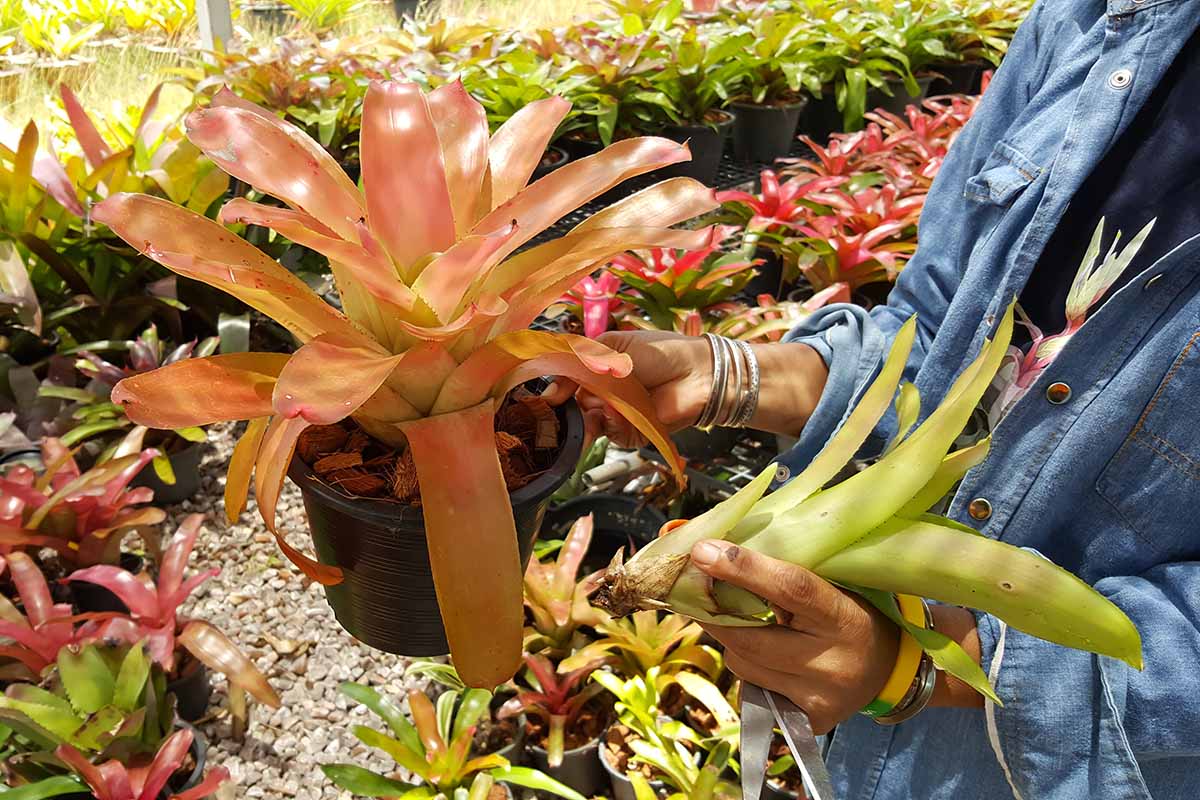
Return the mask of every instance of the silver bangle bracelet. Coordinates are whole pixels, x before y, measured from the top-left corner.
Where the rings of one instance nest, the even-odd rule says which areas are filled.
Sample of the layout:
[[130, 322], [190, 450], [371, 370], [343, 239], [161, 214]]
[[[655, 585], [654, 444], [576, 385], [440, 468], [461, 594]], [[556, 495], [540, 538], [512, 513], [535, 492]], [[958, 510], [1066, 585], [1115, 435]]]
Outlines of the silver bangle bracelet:
[[731, 341], [725, 337], [718, 335], [717, 340], [724, 351], [725, 357], [732, 367], [731, 376], [734, 392], [733, 398], [729, 397], [728, 387], [722, 392], [715, 424], [722, 426], [730, 426], [740, 407], [740, 400], [743, 383], [743, 370], [742, 359]]
[[752, 348], [747, 342], [736, 339], [735, 343], [741, 351], [745, 358], [748, 374], [748, 385], [744, 388], [742, 400], [737, 413], [731, 424], [736, 427], [747, 427], [756, 413], [760, 390], [760, 374], [758, 362]]
[[696, 423], [696, 427], [706, 429], [713, 425], [717, 415], [720, 400], [724, 394], [727, 378], [727, 362], [724, 356], [724, 352], [719, 343], [716, 336], [707, 332], [704, 336], [709, 345], [713, 361], [713, 381], [708, 399]]

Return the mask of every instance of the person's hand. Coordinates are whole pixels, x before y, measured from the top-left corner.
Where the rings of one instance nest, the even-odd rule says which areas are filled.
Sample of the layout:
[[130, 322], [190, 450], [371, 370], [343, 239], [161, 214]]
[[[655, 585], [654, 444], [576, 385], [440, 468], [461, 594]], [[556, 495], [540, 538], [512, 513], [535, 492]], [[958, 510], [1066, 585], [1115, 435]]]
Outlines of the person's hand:
[[[696, 422], [710, 393], [713, 381], [710, 348], [705, 339], [671, 332], [649, 331], [609, 331], [596, 339], [612, 349], [629, 355], [633, 364], [633, 376], [648, 390], [659, 420], [672, 432], [691, 426]], [[632, 448], [644, 445], [646, 440], [633, 426], [609, 408], [602, 399], [585, 391], [576, 394], [590, 438], [604, 434], [618, 446]], [[560, 404], [578, 391], [575, 383], [559, 379], [543, 395], [551, 404]]]
[[815, 733], [825, 733], [869, 704], [878, 695], [895, 666], [899, 641], [899, 629], [865, 600], [842, 591], [806, 569], [723, 541], [699, 542], [692, 552], [693, 562], [710, 576], [745, 588], [773, 604], [779, 624], [768, 627], [745, 628], [704, 625], [705, 629], [725, 646], [726, 665], [741, 678], [785, 696], [808, 713]]
[[[713, 367], [710, 347], [705, 338], [661, 331], [618, 331], [601, 334], [598, 341], [617, 351], [629, 355], [633, 364], [633, 377], [647, 389], [661, 423], [671, 432], [695, 425], [713, 389]], [[818, 403], [828, 372], [822, 358], [810, 346], [794, 343], [752, 344], [760, 370], [760, 394], [756, 413], [750, 422], [750, 427], [770, 432], [797, 435]], [[644, 437], [600, 398], [580, 389], [571, 381], [559, 379], [542, 395], [552, 404], [559, 404], [575, 394], [582, 409], [589, 436], [607, 435], [617, 446], [631, 448], [645, 445]]]

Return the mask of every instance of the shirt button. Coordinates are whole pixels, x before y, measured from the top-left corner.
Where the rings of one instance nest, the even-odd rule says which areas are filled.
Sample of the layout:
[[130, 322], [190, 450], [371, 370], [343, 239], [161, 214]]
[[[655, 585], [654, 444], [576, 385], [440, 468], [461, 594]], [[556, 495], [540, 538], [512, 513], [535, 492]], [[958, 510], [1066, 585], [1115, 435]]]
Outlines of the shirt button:
[[1055, 382], [1048, 386], [1046, 392], [1046, 396], [1049, 402], [1056, 405], [1060, 405], [1066, 403], [1071, 397], [1072, 391], [1070, 386], [1061, 382]]
[[992, 507], [990, 503], [987, 499], [981, 497], [971, 500], [968, 506], [968, 514], [974, 519], [978, 521], [983, 521], [989, 519], [992, 514]]
[[1124, 90], [1132, 83], [1132, 71], [1126, 68], [1122, 68], [1113, 72], [1109, 77], [1108, 82], [1110, 87], [1117, 90]]
[[777, 468], [775, 475], [775, 480], [780, 483], [787, 482], [791, 476], [790, 470], [786, 465], [780, 464]]

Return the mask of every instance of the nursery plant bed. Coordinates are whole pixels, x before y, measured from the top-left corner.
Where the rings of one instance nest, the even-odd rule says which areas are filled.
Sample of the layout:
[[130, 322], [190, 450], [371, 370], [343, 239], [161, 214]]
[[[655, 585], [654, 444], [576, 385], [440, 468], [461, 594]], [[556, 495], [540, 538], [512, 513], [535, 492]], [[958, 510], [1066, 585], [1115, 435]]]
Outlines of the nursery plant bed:
[[[413, 503], [417, 492], [415, 469], [381, 447], [359, 430], [351, 430], [326, 454], [312, 436], [303, 438], [287, 474], [301, 489], [318, 561], [343, 569], [344, 581], [326, 588], [326, 597], [340, 624], [357, 639], [380, 650], [410, 656], [442, 655], [449, 651], [434, 587], [420, 506]], [[551, 494], [570, 476], [582, 450], [584, 434], [582, 416], [574, 402], [555, 409], [560, 432], [557, 450], [545, 450], [522, 486], [509, 489], [522, 563], [527, 564]], [[328, 459], [342, 456], [341, 465], [354, 463], [357, 448], [357, 464], [331, 469]], [[502, 460], [525, 458], [515, 446]], [[345, 447], [351, 436], [358, 436], [360, 443]]]

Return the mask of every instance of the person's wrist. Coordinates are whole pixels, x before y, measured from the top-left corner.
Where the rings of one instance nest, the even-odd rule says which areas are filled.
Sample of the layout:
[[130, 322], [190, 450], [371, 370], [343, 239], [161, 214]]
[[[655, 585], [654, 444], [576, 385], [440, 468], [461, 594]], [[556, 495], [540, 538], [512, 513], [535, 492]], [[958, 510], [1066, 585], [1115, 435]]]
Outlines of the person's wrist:
[[774, 433], [789, 435], [798, 435], [816, 409], [828, 377], [828, 370], [819, 353], [808, 345], [797, 343], [771, 343], [751, 346], [759, 363], [760, 386], [757, 410], [750, 422], [750, 427]]

